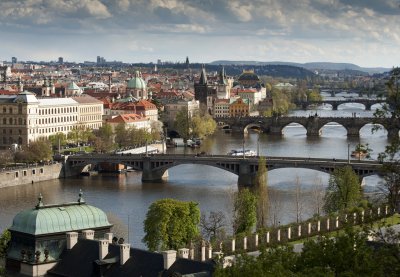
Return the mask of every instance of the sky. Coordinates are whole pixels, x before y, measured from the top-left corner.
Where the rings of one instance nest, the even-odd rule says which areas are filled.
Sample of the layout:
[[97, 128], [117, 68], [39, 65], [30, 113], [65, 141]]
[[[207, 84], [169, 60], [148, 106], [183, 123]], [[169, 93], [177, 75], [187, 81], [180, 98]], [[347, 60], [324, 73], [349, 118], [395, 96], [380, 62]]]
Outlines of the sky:
[[156, 62], [159, 58], [163, 61], [184, 62], [187, 55], [191, 62], [207, 63], [216, 60], [237, 60], [303, 62], [347, 62], [366, 67], [391, 67], [400, 65], [400, 0], [0, 0], [0, 60], [10, 61], [13, 55], [20, 60], [51, 61], [63, 56], [66, 61], [95, 61], [97, 56], [103, 56], [107, 60], [117, 60], [125, 62]]

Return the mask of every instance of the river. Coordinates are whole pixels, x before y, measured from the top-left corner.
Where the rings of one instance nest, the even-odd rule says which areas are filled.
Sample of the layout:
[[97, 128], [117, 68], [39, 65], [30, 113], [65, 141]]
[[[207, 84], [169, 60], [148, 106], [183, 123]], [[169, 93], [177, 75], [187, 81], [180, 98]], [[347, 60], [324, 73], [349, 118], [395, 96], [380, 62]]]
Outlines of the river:
[[[84, 193], [84, 197], [87, 203], [98, 207], [111, 215], [126, 232], [125, 236], [134, 247], [146, 248], [141, 241], [144, 235], [143, 224], [149, 205], [156, 200], [163, 198], [173, 198], [198, 202], [202, 213], [222, 210], [227, 216], [227, 230], [231, 225], [232, 197], [237, 188], [237, 176], [228, 172], [208, 166], [194, 165], [182, 165], [170, 169], [168, 181], [161, 184], [153, 183], [141, 184], [141, 172], [131, 172], [124, 174], [102, 174], [98, 176], [69, 178], [1, 189], [0, 198], [0, 231], [12, 225], [12, 218], [21, 210], [35, 207], [39, 193], [43, 193], [43, 201], [48, 204], [76, 201], [81, 188]], [[347, 159], [349, 143], [352, 150], [359, 143], [368, 143], [373, 150], [371, 158], [376, 158], [377, 154], [382, 151], [387, 143], [386, 132], [382, 130], [372, 134], [370, 125], [362, 128], [360, 139], [348, 139], [344, 128], [334, 123], [323, 128], [321, 138], [307, 138], [305, 129], [298, 125], [285, 127], [283, 137], [275, 137], [251, 132], [244, 136], [246, 149], [256, 150], [259, 136], [260, 153], [264, 155], [339, 158]], [[294, 191], [301, 189], [302, 219], [307, 218], [315, 212], [315, 191], [328, 183], [329, 175], [312, 170], [302, 169], [278, 169], [268, 172], [268, 182], [273, 207], [271, 211], [278, 222], [287, 223], [295, 220]], [[212, 136], [206, 139], [199, 150], [180, 148], [168, 149], [168, 151], [179, 153], [187, 152], [193, 154], [197, 151], [203, 151], [214, 154], [225, 154], [233, 149], [242, 149], [243, 135], [226, 133], [219, 131]], [[346, 104], [339, 107], [339, 111], [333, 111], [327, 106], [320, 106], [317, 110], [295, 111], [291, 114], [306, 116], [316, 112], [321, 116], [350, 116], [355, 112], [359, 116], [371, 116], [373, 112], [363, 111], [363, 106], [356, 104]], [[380, 179], [376, 176], [365, 178], [365, 191], [374, 191]]]

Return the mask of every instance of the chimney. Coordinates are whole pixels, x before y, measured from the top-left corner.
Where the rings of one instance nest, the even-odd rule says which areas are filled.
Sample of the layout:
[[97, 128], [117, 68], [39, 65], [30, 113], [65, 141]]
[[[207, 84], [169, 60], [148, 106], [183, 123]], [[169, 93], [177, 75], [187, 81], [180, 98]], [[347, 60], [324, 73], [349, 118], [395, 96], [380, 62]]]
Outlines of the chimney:
[[108, 240], [109, 243], [112, 243], [113, 235], [113, 233], [105, 233], [104, 235], [104, 239]]
[[99, 242], [99, 260], [103, 260], [108, 253], [108, 248], [109, 244], [108, 240], [104, 239], [100, 239]]
[[130, 244], [120, 244], [120, 265], [124, 265], [126, 262], [130, 257]]
[[170, 266], [175, 262], [176, 258], [177, 251], [173, 250], [169, 250], [165, 251], [162, 251], [163, 258], [164, 262], [164, 268], [165, 270], [169, 269]]
[[77, 242], [78, 240], [78, 233], [76, 232], [67, 232], [66, 234], [66, 238], [67, 248], [68, 250], [72, 249]]
[[94, 231], [92, 230], [83, 230], [82, 232], [82, 236], [84, 239], [88, 239], [93, 240], [94, 238]]
[[181, 258], [188, 259], [189, 257], [189, 249], [187, 248], [182, 248], [178, 249], [178, 257]]

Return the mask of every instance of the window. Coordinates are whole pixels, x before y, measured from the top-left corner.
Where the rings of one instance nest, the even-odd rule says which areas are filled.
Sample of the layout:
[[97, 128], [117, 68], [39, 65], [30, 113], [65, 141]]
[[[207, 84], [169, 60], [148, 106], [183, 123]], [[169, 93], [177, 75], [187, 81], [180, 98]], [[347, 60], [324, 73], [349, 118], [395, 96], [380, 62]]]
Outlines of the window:
[[18, 178], [19, 176], [19, 172], [15, 172], [15, 178]]
[[20, 104], [22, 103], [18, 104], [18, 114], [22, 114], [22, 104]]
[[12, 108], [10, 106], [9, 111], [9, 113], [12, 114], [13, 112]]
[[23, 172], [23, 176], [27, 176], [27, 171], [25, 169]]
[[35, 175], [36, 174], [36, 170], [34, 169], [32, 169], [32, 175]]
[[6, 119], [7, 118], [3, 118], [3, 125], [6, 125], [7, 124]]
[[44, 173], [44, 169], [42, 168], [40, 168], [40, 173], [43, 174]]

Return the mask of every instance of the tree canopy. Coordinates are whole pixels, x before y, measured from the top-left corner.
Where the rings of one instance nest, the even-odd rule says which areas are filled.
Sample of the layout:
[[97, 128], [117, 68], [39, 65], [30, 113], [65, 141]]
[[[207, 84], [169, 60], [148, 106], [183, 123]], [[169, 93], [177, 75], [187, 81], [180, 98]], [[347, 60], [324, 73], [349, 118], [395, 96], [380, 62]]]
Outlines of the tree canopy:
[[28, 145], [23, 147], [22, 150], [19, 151], [15, 153], [15, 161], [18, 162], [32, 162], [47, 161], [52, 159], [52, 155], [53, 153], [51, 145], [48, 140], [39, 140], [32, 142]]
[[243, 188], [238, 191], [235, 195], [234, 200], [234, 220], [233, 224], [235, 234], [248, 233], [252, 231], [256, 223], [257, 219], [257, 197], [247, 188]]
[[144, 228], [145, 234], [143, 241], [151, 251], [159, 250], [176, 249], [186, 246], [199, 235], [198, 225], [200, 221], [200, 211], [197, 203], [193, 202], [187, 202], [171, 199], [161, 199], [151, 204], [147, 213], [144, 223]]
[[334, 212], [341, 211], [345, 209], [357, 206], [362, 198], [362, 194], [360, 182], [358, 176], [352, 169], [349, 165], [341, 168], [336, 168], [331, 175], [329, 181], [324, 200], [325, 201], [324, 208], [325, 212], [329, 213]]

